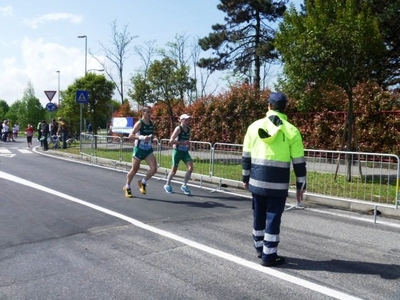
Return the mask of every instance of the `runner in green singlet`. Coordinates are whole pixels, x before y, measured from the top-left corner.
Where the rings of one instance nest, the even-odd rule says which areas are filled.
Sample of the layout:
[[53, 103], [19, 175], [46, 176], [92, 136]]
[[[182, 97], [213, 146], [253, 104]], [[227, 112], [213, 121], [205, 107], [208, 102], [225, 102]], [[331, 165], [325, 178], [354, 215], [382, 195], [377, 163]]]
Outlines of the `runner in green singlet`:
[[186, 195], [190, 195], [191, 192], [187, 186], [187, 184], [193, 171], [193, 161], [189, 153], [190, 143], [190, 132], [189, 121], [191, 117], [186, 114], [180, 116], [181, 125], [176, 127], [172, 135], [171, 134], [170, 142], [173, 146], [172, 163], [172, 167], [171, 171], [168, 176], [166, 184], [164, 188], [167, 193], [173, 193], [173, 190], [170, 184], [172, 179], [176, 173], [181, 160], [187, 165], [187, 169], [181, 189]]
[[156, 159], [153, 153], [152, 143], [154, 136], [154, 125], [151, 119], [152, 107], [147, 106], [142, 109], [142, 119], [135, 124], [128, 138], [136, 143], [133, 151], [132, 166], [127, 175], [126, 183], [123, 188], [125, 192], [125, 197], [129, 198], [133, 197], [131, 190], [130, 184], [140, 167], [141, 160], [145, 160], [148, 164], [149, 168], [144, 178], [138, 181], [139, 190], [143, 194], [147, 193], [146, 186], [147, 182], [157, 171], [157, 164]]

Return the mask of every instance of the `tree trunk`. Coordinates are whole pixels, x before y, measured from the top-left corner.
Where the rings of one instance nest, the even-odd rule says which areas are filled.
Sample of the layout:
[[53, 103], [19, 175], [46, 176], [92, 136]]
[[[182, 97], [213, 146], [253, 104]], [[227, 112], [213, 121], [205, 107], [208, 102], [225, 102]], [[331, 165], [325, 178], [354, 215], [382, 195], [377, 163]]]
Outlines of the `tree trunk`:
[[[353, 101], [353, 94], [351, 89], [348, 89], [350, 90], [346, 92], [348, 96], [348, 124], [347, 129], [348, 127], [347, 142], [347, 151], [353, 151], [352, 144], [353, 136], [354, 122]], [[347, 171], [346, 178], [348, 182], [352, 182], [352, 157], [354, 157], [350, 154], [346, 154]]]
[[261, 25], [260, 15], [258, 12], [256, 19], [256, 34], [255, 39], [254, 68], [254, 87], [259, 93], [260, 89], [260, 83], [261, 79], [260, 78], [260, 74], [261, 64], [259, 55], [257, 54], [257, 50], [260, 44], [260, 35], [261, 29], [260, 31]]
[[173, 111], [171, 106], [168, 106], [169, 114], [171, 123], [170, 121], [170, 125], [171, 124], [169, 128], [168, 136], [172, 136], [171, 135], [175, 127], [175, 120]]
[[[348, 117], [346, 114], [346, 118], [344, 124], [344, 128], [342, 137], [342, 141], [340, 149], [341, 152], [342, 150], [343, 152], [345, 143], [346, 137], [347, 127], [348, 121]], [[336, 169], [334, 177], [335, 181], [336, 180], [339, 169], [340, 163], [340, 154], [339, 154], [337, 162]]]

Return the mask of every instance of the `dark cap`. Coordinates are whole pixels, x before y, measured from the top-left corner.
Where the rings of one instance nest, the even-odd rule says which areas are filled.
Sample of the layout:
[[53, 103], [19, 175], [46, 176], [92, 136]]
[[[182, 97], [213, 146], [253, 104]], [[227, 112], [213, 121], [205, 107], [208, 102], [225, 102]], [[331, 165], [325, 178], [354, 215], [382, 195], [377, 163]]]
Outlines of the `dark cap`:
[[283, 102], [287, 102], [287, 98], [286, 97], [283, 93], [279, 92], [273, 92], [275, 93], [271, 93], [268, 99], [268, 102], [272, 104], [277, 104], [277, 103], [282, 101]]

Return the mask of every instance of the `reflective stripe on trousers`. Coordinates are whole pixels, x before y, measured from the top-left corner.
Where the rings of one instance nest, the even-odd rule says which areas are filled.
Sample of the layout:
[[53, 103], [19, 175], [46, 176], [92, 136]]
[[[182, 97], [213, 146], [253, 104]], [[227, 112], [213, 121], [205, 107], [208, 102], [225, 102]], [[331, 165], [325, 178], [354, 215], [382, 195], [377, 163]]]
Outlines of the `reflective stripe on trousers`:
[[255, 248], [258, 253], [263, 252], [263, 260], [272, 260], [277, 254], [277, 248], [279, 243], [279, 239], [281, 216], [285, 207], [286, 197], [270, 197], [253, 194], [253, 214], [254, 218], [253, 223], [253, 230], [252, 234]]

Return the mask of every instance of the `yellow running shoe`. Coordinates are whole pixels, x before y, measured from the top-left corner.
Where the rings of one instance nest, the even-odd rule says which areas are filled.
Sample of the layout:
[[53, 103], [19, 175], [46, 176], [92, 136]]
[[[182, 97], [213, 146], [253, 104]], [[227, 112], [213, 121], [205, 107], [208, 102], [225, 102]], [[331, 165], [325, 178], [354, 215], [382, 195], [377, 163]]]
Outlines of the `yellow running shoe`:
[[146, 194], [146, 184], [143, 183], [142, 180], [139, 180], [138, 183], [139, 189], [142, 194]]
[[133, 198], [133, 196], [131, 192], [131, 189], [130, 188], [126, 188], [126, 186], [124, 186], [123, 189], [125, 192], [125, 197], [128, 198]]

